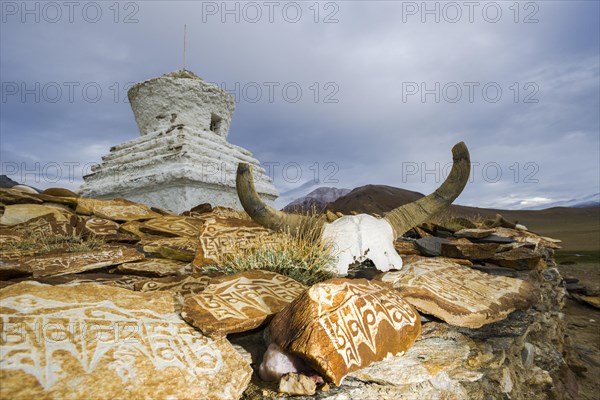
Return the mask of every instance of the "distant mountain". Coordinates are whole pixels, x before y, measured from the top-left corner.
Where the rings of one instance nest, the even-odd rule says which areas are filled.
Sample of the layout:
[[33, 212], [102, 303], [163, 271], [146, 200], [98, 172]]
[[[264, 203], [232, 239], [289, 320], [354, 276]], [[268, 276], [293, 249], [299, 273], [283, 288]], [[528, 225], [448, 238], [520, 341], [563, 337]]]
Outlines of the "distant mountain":
[[4, 175], [0, 175], [0, 188], [11, 188], [14, 186], [19, 184], [19, 183], [9, 178], [8, 176]]
[[378, 214], [382, 215], [384, 213], [402, 205], [415, 201], [424, 196], [420, 193], [384, 185], [367, 185], [354, 189], [344, 196], [339, 198], [327, 205], [326, 209], [335, 212], [340, 212], [343, 214], [349, 214], [354, 211], [361, 213]]
[[566, 200], [543, 204], [522, 208], [524, 210], [539, 210], [557, 207], [579, 208], [600, 207], [600, 192], [592, 195], [586, 196], [582, 198]]
[[340, 189], [333, 187], [321, 187], [314, 190], [308, 194], [291, 202], [283, 208], [283, 211], [301, 213], [311, 213], [315, 211], [318, 213], [324, 210], [325, 206], [330, 203], [335, 201], [339, 198], [346, 195], [351, 192], [350, 189]]

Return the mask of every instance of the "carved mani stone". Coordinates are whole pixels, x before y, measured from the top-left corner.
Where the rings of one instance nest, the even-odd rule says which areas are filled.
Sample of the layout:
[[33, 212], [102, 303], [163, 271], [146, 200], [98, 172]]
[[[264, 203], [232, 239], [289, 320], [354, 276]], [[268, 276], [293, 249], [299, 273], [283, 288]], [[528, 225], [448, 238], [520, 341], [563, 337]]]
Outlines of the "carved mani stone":
[[177, 315], [175, 301], [170, 293], [142, 293], [113, 287], [88, 284], [73, 286], [50, 286], [27, 282], [8, 286], [0, 291], [0, 328], [3, 333], [0, 337], [0, 399], [33, 399], [50, 398], [73, 399], [238, 399], [248, 384], [251, 376], [251, 367], [225, 339], [214, 340], [202, 335], [187, 324]]
[[421, 324], [420, 317], [413, 307], [409, 304], [389, 284], [363, 279], [350, 279], [336, 278], [314, 285], [274, 317], [270, 325], [271, 338], [286, 351], [301, 357], [312, 367], [328, 380], [338, 385], [347, 374], [393, 355], [404, 353], [414, 342], [420, 332]]
[[392, 283], [406, 300], [422, 312], [436, 316], [453, 325], [471, 328], [478, 328], [486, 324], [502, 320], [515, 310], [528, 308], [537, 300], [537, 294], [532, 286], [523, 280], [502, 276], [494, 276], [471, 269], [448, 261], [431, 258], [404, 265], [402, 271], [383, 274], [382, 280]]
[[269, 271], [253, 270], [212, 278], [204, 291], [186, 300], [183, 308], [182, 317], [192, 325], [198, 328], [205, 334], [215, 336], [247, 331], [259, 327], [304, 291], [306, 287], [290, 278]]

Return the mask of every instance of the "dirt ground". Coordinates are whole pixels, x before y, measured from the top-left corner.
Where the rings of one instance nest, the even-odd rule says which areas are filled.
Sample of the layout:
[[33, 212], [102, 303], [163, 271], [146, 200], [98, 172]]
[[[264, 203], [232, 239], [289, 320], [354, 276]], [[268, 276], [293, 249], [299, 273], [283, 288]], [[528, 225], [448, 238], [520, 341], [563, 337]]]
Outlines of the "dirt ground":
[[[600, 310], [580, 303], [573, 299], [568, 299], [564, 310], [568, 331], [573, 345], [582, 363], [588, 370], [578, 374], [579, 393], [582, 400], [600, 400]], [[564, 278], [573, 278], [580, 279], [578, 283], [595, 291], [600, 291], [600, 263], [599, 259], [591, 260], [587, 259], [583, 262], [566, 261], [567, 265], [559, 264], [559, 269]]]

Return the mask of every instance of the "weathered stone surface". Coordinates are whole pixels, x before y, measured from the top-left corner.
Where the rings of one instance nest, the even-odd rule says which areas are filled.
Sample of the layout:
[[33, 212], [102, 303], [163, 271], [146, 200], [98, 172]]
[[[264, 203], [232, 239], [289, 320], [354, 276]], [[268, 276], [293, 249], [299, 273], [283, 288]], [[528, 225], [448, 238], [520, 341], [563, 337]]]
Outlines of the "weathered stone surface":
[[475, 328], [504, 319], [513, 311], [530, 307], [537, 299], [537, 294], [527, 282], [512, 278], [488, 275], [464, 266], [431, 258], [411, 264], [405, 265], [400, 273], [395, 273], [398, 278], [394, 285], [403, 297], [410, 303], [422, 312], [436, 316], [451, 324], [464, 327]]
[[298, 373], [289, 373], [282, 377], [279, 383], [279, 392], [284, 394], [293, 395], [314, 395], [316, 391], [316, 382], [306, 375]]
[[72, 236], [80, 231], [73, 226], [76, 219], [72, 216], [67, 215], [68, 219], [67, 220], [57, 219], [55, 214], [49, 214], [34, 218], [19, 224], [13, 225], [11, 231], [16, 232], [25, 239], [30, 238], [37, 235], [49, 239], [54, 235], [60, 235], [66, 237]]
[[196, 267], [201, 268], [207, 265], [219, 264], [225, 255], [238, 254], [239, 250], [251, 245], [256, 239], [262, 238], [266, 241], [268, 237], [273, 235], [272, 231], [265, 228], [250, 220], [245, 220], [237, 218], [210, 218], [206, 220], [199, 237], [199, 243], [193, 263]]
[[191, 270], [191, 267], [189, 263], [181, 261], [157, 258], [151, 258], [140, 261], [123, 263], [117, 268], [117, 272], [124, 274], [131, 274], [161, 277], [175, 275], [183, 275]]
[[[435, 257], [436, 260], [451, 262], [461, 265], [472, 266], [474, 263], [469, 260], [457, 258], [443, 257]], [[427, 257], [418, 255], [406, 255], [402, 257], [403, 261], [403, 265], [411, 264], [421, 260], [426, 260], [431, 258]]]
[[108, 200], [104, 200], [84, 198], [77, 198], [77, 213], [87, 215], [94, 215], [98, 217], [115, 221], [130, 221], [145, 220], [162, 216], [150, 210], [148, 206], [123, 199]]
[[493, 229], [481, 229], [476, 228], [472, 229], [462, 229], [454, 233], [455, 236], [461, 238], [484, 238], [494, 234], [495, 230]]
[[29, 283], [21, 283], [1, 289], [2, 348], [0, 367], [0, 397], [14, 399], [52, 398], [95, 399], [137, 398], [154, 399], [238, 399], [250, 380], [251, 368], [225, 339], [214, 340], [201, 335], [178, 317], [172, 296], [167, 293], [146, 294], [112, 287], [89, 284], [74, 286], [51, 286]]
[[105, 237], [113, 237], [119, 234], [119, 224], [113, 221], [108, 220], [103, 218], [94, 217], [83, 220], [81, 224], [84, 232], [89, 235], [93, 235]]
[[501, 266], [518, 270], [527, 270], [536, 269], [540, 260], [542, 259], [542, 254], [535, 250], [530, 249], [526, 247], [520, 247], [507, 251], [498, 253], [491, 257], [490, 261]]
[[522, 243], [529, 243], [533, 244], [537, 246], [542, 246], [549, 249], [561, 249], [560, 243], [562, 242], [560, 240], [546, 237], [543, 237], [531, 232], [524, 230], [504, 228], [505, 227], [499, 227], [495, 229], [495, 236], [513, 239], [515, 241]]
[[44, 201], [26, 193], [19, 190], [12, 189], [6, 188], [0, 188], [0, 202], [6, 205], [19, 204], [40, 204]]
[[461, 239], [447, 243], [441, 243], [441, 255], [445, 257], [468, 259], [469, 260], [481, 260], [488, 259], [494, 256], [499, 245], [494, 243], [480, 244], [472, 243], [466, 239]]
[[58, 208], [45, 205], [33, 204], [14, 204], [5, 206], [4, 214], [0, 218], [0, 224], [10, 226], [20, 224], [35, 218], [51, 214], [54, 216], [57, 221], [70, 221], [71, 216], [67, 211], [59, 209]]
[[572, 296], [577, 300], [583, 303], [591, 306], [597, 309], [600, 309], [600, 296], [591, 296], [579, 294], [576, 294]]
[[235, 274], [212, 278], [204, 291], [185, 300], [182, 317], [192, 325], [198, 328], [205, 334], [213, 336], [246, 331], [256, 328], [262, 325], [305, 290], [305, 286], [285, 276], [267, 271], [256, 270], [242, 272]]
[[406, 351], [412, 344], [420, 332], [420, 318], [417, 312], [395, 291], [387, 284], [361, 279], [355, 280], [336, 278], [315, 285], [306, 291], [274, 317], [269, 328], [273, 341], [286, 351], [300, 356], [312, 367], [328, 380], [338, 385], [347, 374], [381, 360], [391, 354], [396, 355]]
[[127, 262], [138, 261], [144, 259], [144, 255], [134, 249], [122, 246], [106, 246], [105, 248], [89, 252], [77, 253], [65, 253], [40, 256], [22, 259], [21, 264], [24, 268], [29, 269], [35, 277], [70, 274], [97, 269]]
[[186, 237], [196, 238], [199, 235], [204, 224], [202, 220], [196, 218], [175, 216], [164, 216], [166, 217], [156, 218], [144, 223], [140, 226], [140, 230], [147, 233], [161, 235], [165, 236]]
[[140, 244], [143, 246], [143, 250], [148, 253], [160, 255], [162, 257], [170, 259], [184, 261], [188, 262], [194, 260], [198, 246], [198, 241], [199, 240], [185, 237], [176, 237], [172, 238], [157, 238], [159, 239], [151, 238], [143, 239]]
[[144, 277], [133, 275], [117, 275], [103, 272], [97, 273], [91, 272], [93, 273], [82, 273], [54, 276], [17, 278], [14, 279], [9, 283], [14, 284], [21, 282], [28, 281], [51, 285], [75, 285], [91, 283], [95, 284], [112, 286], [126, 289], [133, 290], [136, 283], [148, 279]]
[[[425, 385], [432, 382], [440, 391], [440, 399], [445, 395], [456, 395], [461, 392], [466, 400], [467, 392], [456, 383], [463, 381], [476, 381], [484, 374], [477, 370], [472, 370], [464, 366], [469, 357], [471, 350], [476, 348], [475, 342], [460, 333], [443, 328], [442, 324], [430, 323], [424, 330], [423, 334], [405, 354], [389, 358], [352, 373], [351, 377], [367, 382], [373, 382], [385, 385], [401, 386], [406, 385]], [[450, 383], [445, 389], [436, 383], [445, 381]], [[456, 375], [455, 379], [449, 378]]]
[[398, 253], [398, 254], [403, 255], [419, 255], [421, 254], [419, 250], [414, 242], [399, 241], [395, 241], [394, 243], [394, 247]]
[[204, 290], [211, 278], [210, 276], [202, 275], [196, 276], [192, 275], [188, 276], [168, 277], [149, 280], [144, 280], [135, 284], [134, 289], [137, 291], [147, 292], [156, 291], [170, 291], [176, 293], [182, 304], [187, 297], [195, 295]]
[[416, 240], [416, 244], [419, 250], [423, 255], [433, 257], [442, 256], [442, 243], [451, 243], [448, 239], [441, 238], [431, 236]]
[[58, 197], [66, 197], [75, 198], [79, 197], [76, 193], [68, 189], [64, 188], [48, 188], [43, 191], [42, 194]]

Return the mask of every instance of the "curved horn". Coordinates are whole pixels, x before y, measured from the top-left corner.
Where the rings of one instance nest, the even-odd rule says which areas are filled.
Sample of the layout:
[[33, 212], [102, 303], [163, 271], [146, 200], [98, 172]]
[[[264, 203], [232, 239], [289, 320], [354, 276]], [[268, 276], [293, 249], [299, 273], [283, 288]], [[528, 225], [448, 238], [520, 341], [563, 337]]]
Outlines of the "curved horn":
[[470, 173], [470, 158], [468, 150], [464, 142], [460, 142], [452, 148], [453, 160], [453, 166], [448, 177], [440, 187], [433, 193], [416, 201], [397, 208], [385, 214], [384, 218], [391, 224], [397, 236], [401, 235], [413, 227], [423, 223], [427, 218], [449, 206], [460, 194], [464, 188], [468, 180]]
[[319, 235], [324, 226], [324, 221], [318, 218], [310, 217], [294, 214], [288, 214], [277, 210], [269, 206], [262, 201], [256, 191], [252, 175], [252, 167], [246, 163], [238, 163], [236, 182], [236, 187], [239, 199], [244, 209], [250, 216], [253, 220], [264, 227], [278, 231], [286, 231], [295, 234], [300, 234], [306, 232], [314, 232], [318, 229]]

